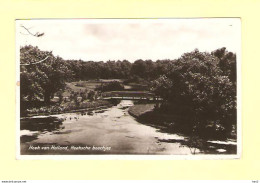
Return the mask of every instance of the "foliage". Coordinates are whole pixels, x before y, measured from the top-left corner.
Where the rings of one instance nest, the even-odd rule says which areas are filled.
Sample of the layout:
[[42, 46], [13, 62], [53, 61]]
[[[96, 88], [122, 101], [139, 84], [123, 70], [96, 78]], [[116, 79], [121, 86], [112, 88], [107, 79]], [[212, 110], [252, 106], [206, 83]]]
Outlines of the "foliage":
[[112, 81], [112, 82], [101, 84], [101, 86], [97, 87], [97, 90], [99, 90], [103, 92], [108, 91], [117, 91], [124, 90], [124, 85], [117, 81]]
[[187, 145], [189, 147], [190, 151], [193, 155], [195, 155], [197, 150], [202, 149], [204, 145], [203, 142], [203, 141], [199, 136], [195, 136], [194, 135], [190, 136], [187, 140], [186, 146]]
[[88, 91], [86, 88], [85, 91], [81, 91], [80, 93], [81, 99], [82, 97], [82, 102], [87, 99]]
[[[49, 103], [54, 94], [65, 87], [65, 79], [69, 77], [70, 73], [67, 67], [62, 58], [58, 57], [54, 57], [51, 52], [43, 51], [39, 50], [37, 47], [29, 46], [25, 46], [20, 48], [20, 60], [21, 64], [29, 64], [27, 65], [21, 65], [20, 72], [21, 80], [21, 99], [30, 101], [44, 99], [45, 103]], [[44, 59], [46, 59], [46, 61], [36, 64], [32, 64]]]
[[220, 67], [220, 60], [212, 54], [200, 52], [197, 50], [185, 54], [173, 64], [168, 73], [160, 77], [153, 82], [153, 91], [158, 95], [164, 98], [164, 109], [167, 109], [169, 113], [172, 113], [189, 116], [192, 122], [191, 127], [197, 128], [198, 133], [205, 133], [206, 129], [212, 122], [215, 124], [221, 125], [226, 133], [230, 133], [234, 124], [236, 123], [236, 86], [226, 74]]
[[[187, 117], [191, 120], [185, 120], [185, 123], [189, 121], [191, 129], [195, 128], [197, 134], [212, 134], [217, 131], [228, 134], [233, 130], [236, 122], [236, 54], [227, 51], [226, 48], [220, 48], [210, 53], [204, 52], [199, 52], [197, 49], [189, 53], [183, 54], [179, 59], [173, 60], [158, 60], [154, 62], [150, 60], [138, 60], [131, 64], [128, 60], [118, 61], [109, 61], [105, 62], [101, 61], [97, 62], [91, 61], [86, 62], [81, 60], [65, 60], [55, 56], [50, 51], [41, 51], [39, 48], [31, 46], [25, 46], [20, 49], [21, 74], [20, 72], [21, 88], [21, 101], [45, 101], [45, 103], [49, 103], [54, 94], [59, 95], [59, 102], [63, 103], [63, 98], [62, 91], [65, 86], [65, 82], [76, 81], [96, 80], [99, 82], [103, 79], [120, 79], [124, 80], [124, 84], [143, 84], [151, 83], [151, 90], [157, 95], [164, 99], [160, 109], [165, 113], [174, 114]], [[77, 97], [81, 97], [81, 104], [87, 99], [94, 100], [97, 98], [97, 92], [89, 89], [89, 91], [81, 91], [77, 93], [71, 93], [70, 98], [78, 107], [80, 104]], [[124, 90], [124, 86], [117, 81], [104, 83], [96, 89], [100, 91]], [[87, 87], [82, 85], [83, 90]]]
[[87, 98], [92, 101], [93, 100], [95, 100], [96, 96], [96, 95], [95, 91], [91, 90], [90, 90], [88, 94], [88, 97]]
[[229, 79], [234, 83], [236, 83], [236, 54], [232, 53], [233, 52], [228, 52], [225, 47], [218, 49], [212, 52], [212, 55], [216, 56], [219, 60], [218, 67], [222, 70], [223, 74], [223, 75], [228, 76]]
[[65, 103], [62, 103], [58, 105], [54, 105], [37, 107], [33, 107], [29, 108], [26, 110], [26, 114], [23, 114], [24, 116], [29, 115], [41, 115], [54, 114], [59, 113], [70, 112], [74, 110], [92, 110], [97, 109], [100, 107], [110, 107], [112, 104], [108, 101], [102, 100], [98, 100], [100, 101], [84, 102], [79, 103], [79, 105], [75, 105], [74, 101]]
[[138, 60], [131, 64], [128, 60], [118, 61], [109, 61], [105, 62], [101, 61], [99, 62], [89, 61], [85, 62], [81, 60], [67, 60], [68, 65], [69, 69], [73, 74], [73, 80], [76, 81], [82, 80], [103, 79], [121, 79], [134, 80], [139, 79], [152, 80], [158, 78], [162, 74], [166, 72], [168, 67], [171, 62], [170, 60], [159, 60], [155, 62], [148, 60], [142, 61], [144, 60]]

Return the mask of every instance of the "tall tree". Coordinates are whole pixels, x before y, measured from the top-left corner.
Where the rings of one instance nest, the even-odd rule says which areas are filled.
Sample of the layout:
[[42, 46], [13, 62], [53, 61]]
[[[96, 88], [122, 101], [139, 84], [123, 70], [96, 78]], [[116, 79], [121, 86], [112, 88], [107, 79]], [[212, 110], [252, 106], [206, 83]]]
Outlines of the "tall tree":
[[211, 54], [196, 50], [185, 54], [173, 64], [170, 71], [166, 74], [153, 82], [153, 87], [155, 92], [165, 99], [164, 105], [170, 113], [178, 113], [182, 115], [189, 116], [195, 126], [205, 127], [210, 123], [214, 123], [220, 125], [225, 128], [226, 131], [230, 132], [233, 126], [236, 122], [236, 85], [230, 80], [228, 76], [225, 76], [219, 66], [219, 59]]
[[[59, 57], [54, 57], [52, 52], [44, 51], [39, 50], [37, 47], [29, 46], [25, 46], [20, 48], [21, 77], [21, 95], [22, 99], [31, 100], [35, 100], [44, 99], [45, 103], [49, 103], [52, 96], [53, 98], [54, 93], [64, 88], [65, 86], [65, 80], [71, 75], [66, 65], [63, 60]], [[45, 60], [44, 62], [39, 62], [39, 60]]]

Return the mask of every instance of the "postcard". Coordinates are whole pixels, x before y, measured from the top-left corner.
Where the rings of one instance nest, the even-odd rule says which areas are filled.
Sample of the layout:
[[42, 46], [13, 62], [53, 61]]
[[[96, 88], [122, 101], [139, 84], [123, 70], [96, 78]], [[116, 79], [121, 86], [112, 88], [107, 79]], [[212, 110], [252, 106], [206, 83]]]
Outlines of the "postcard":
[[239, 18], [202, 18], [178, 19], [42, 19], [16, 20], [16, 64], [17, 84], [16, 88], [17, 140], [17, 159], [57, 159], [61, 158], [106, 159], [211, 159], [239, 158], [241, 153], [241, 26]]

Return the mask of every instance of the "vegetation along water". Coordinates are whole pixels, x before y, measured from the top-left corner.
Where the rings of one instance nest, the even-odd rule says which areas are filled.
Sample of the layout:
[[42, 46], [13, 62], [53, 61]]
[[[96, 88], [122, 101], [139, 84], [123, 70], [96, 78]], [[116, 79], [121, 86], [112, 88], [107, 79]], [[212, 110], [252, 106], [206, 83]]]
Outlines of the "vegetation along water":
[[[217, 153], [232, 154], [236, 153], [237, 124], [236, 109], [236, 55], [222, 47], [210, 53], [200, 51], [196, 49], [191, 52], [183, 54], [178, 60], [137, 60], [133, 63], [126, 60], [101, 62], [77, 60], [66, 60], [55, 56], [50, 52], [28, 45], [20, 48], [20, 69], [21, 91], [20, 95], [21, 113], [21, 152], [25, 154], [35, 153], [42, 154], [73, 154], [77, 153], [86, 154], [96, 153], [107, 154], [207, 154]], [[39, 144], [48, 146], [57, 145], [61, 147], [72, 146], [99, 146], [102, 150], [88, 151], [87, 147], [82, 151], [69, 150], [65, 151], [30, 151], [30, 146]], [[39, 60], [45, 60], [38, 64], [34, 64]]]

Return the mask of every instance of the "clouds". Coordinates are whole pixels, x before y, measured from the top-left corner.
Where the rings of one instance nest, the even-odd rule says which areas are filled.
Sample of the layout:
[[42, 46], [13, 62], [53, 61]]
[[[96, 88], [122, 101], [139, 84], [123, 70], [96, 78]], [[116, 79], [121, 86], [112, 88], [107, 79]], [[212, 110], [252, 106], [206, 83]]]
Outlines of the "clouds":
[[[120, 60], [126, 59], [133, 62], [138, 59], [150, 59], [154, 60], [161, 59], [175, 59], [182, 55], [184, 52], [191, 51], [197, 48], [201, 51], [211, 51], [221, 47], [226, 47], [230, 51], [236, 52], [239, 50], [240, 36], [240, 25], [239, 21], [232, 19], [166, 19], [160, 20], [152, 19], [146, 20], [142, 19], [138, 20], [133, 19], [129, 20], [96, 20], [93, 19], [89, 20], [30, 20], [17, 22], [19, 45], [30, 44], [38, 47], [43, 50], [52, 50], [55, 55], [59, 55], [65, 59], [74, 59], [91, 60], [95, 61]], [[24, 32], [19, 25], [23, 25], [27, 27], [32, 31], [37, 32], [44, 32], [45, 36], [38, 38], [21, 34], [18, 32]]]

